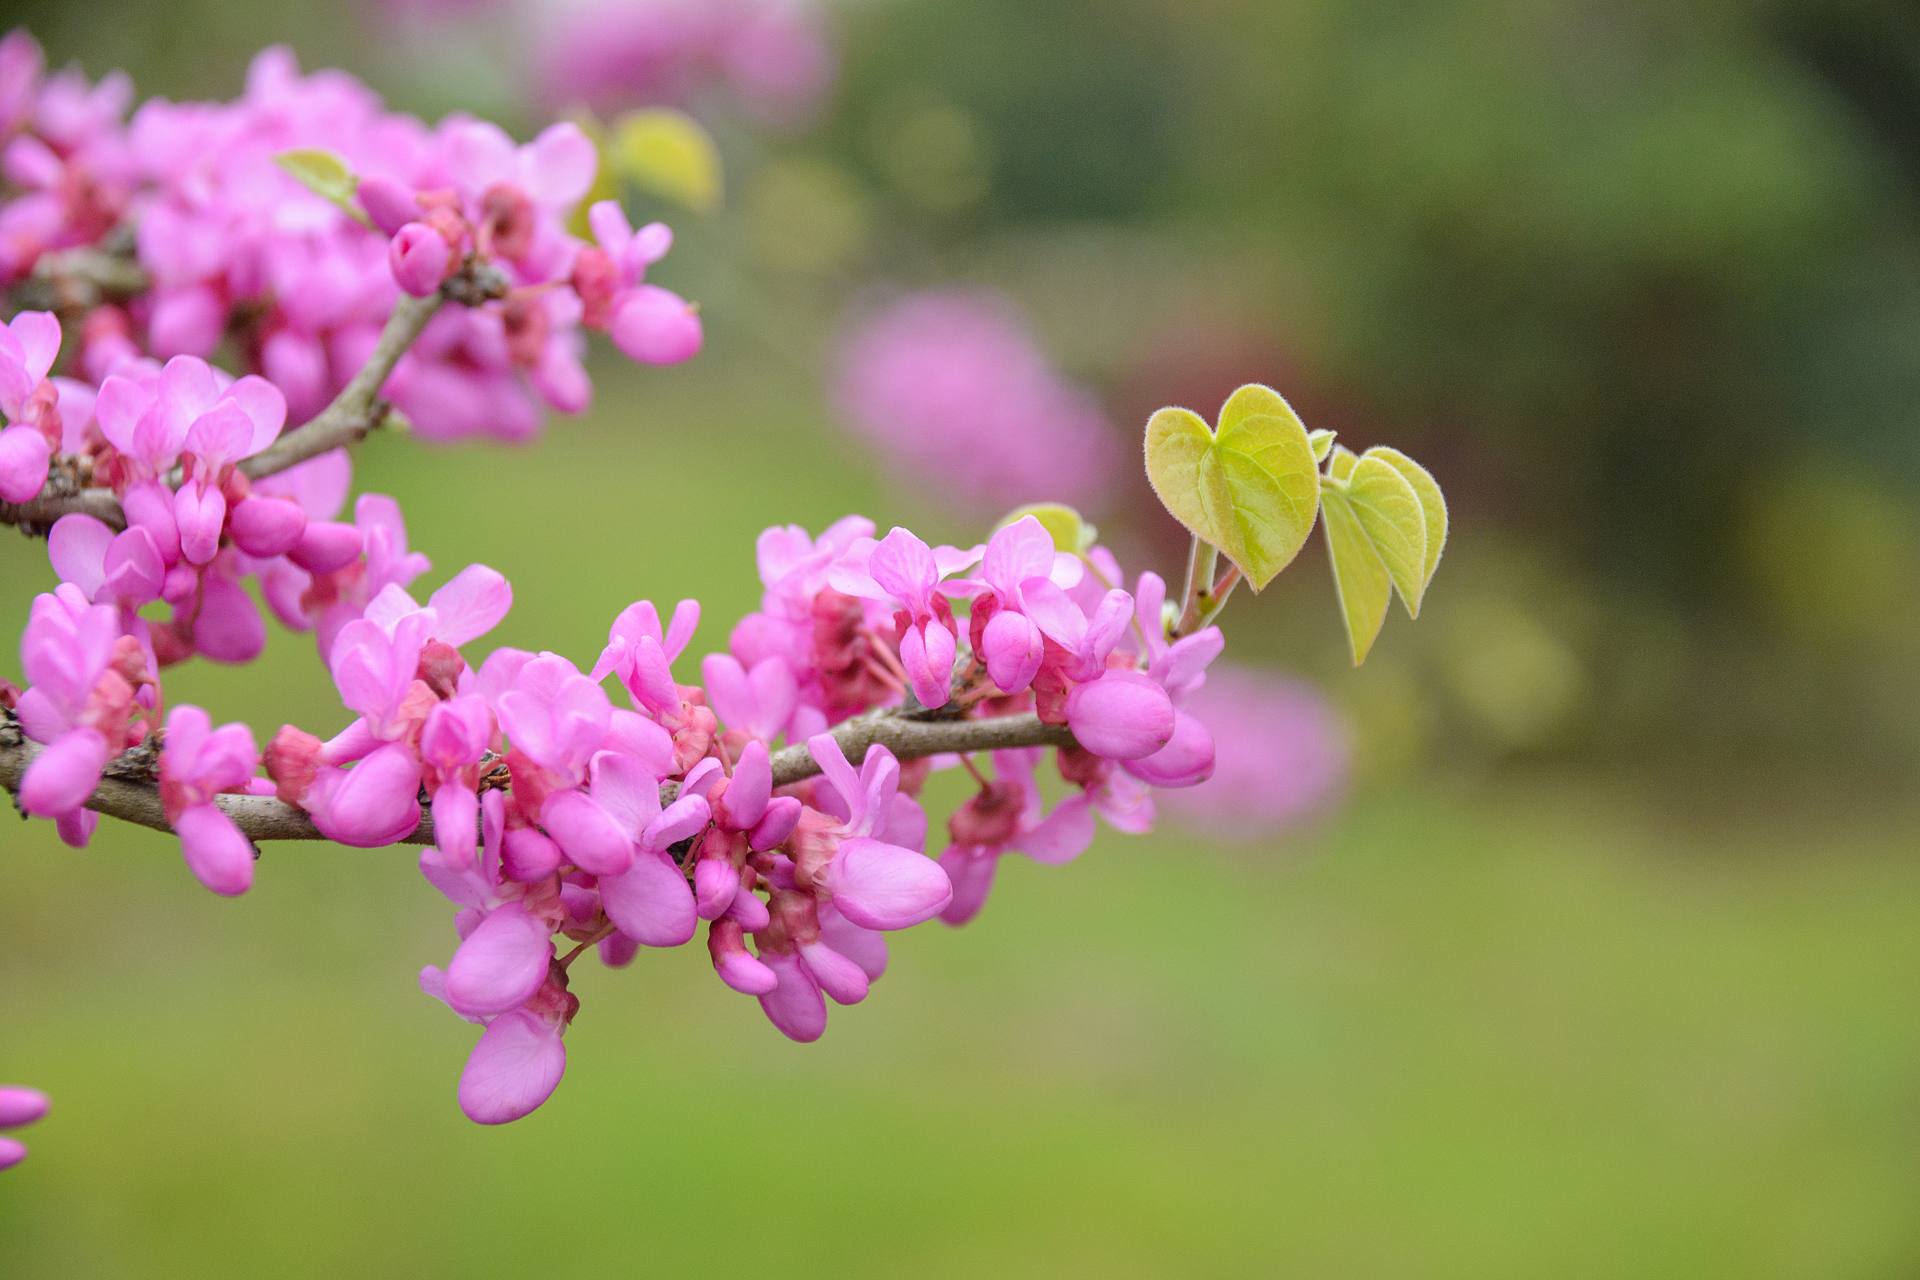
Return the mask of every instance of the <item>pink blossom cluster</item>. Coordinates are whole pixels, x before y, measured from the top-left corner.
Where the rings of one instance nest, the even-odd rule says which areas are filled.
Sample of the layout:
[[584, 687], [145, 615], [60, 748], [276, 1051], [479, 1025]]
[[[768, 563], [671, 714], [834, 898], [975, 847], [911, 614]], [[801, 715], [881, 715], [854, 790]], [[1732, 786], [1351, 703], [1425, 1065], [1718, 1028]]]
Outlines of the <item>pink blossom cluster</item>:
[[[16, 1129], [32, 1124], [45, 1116], [50, 1106], [48, 1098], [40, 1091], [21, 1086], [0, 1085], [0, 1130]], [[28, 1151], [25, 1144], [0, 1132], [0, 1171], [12, 1167], [26, 1158]]]
[[[518, 440], [538, 432], [544, 410], [580, 412], [592, 389], [581, 363], [586, 328], [607, 331], [626, 355], [649, 364], [684, 361], [702, 344], [699, 316], [683, 299], [643, 278], [672, 240], [662, 225], [631, 233], [612, 207], [595, 216], [596, 241], [582, 241], [568, 227], [597, 170], [596, 148], [573, 124], [555, 125], [521, 146], [492, 124], [456, 115], [434, 126], [386, 110], [373, 92], [342, 71], [302, 74], [288, 50], [268, 48], [253, 61], [242, 96], [230, 102], [146, 101], [127, 118], [131, 90], [119, 75], [90, 88], [73, 70], [45, 77], [38, 47], [21, 31], [0, 40], [0, 168], [17, 193], [0, 205], [0, 285], [41, 271], [60, 278], [58, 251], [113, 246], [115, 235], [132, 234], [133, 258], [150, 287], [87, 313], [70, 363], [95, 385], [145, 358], [208, 357], [227, 345], [279, 388], [296, 425], [318, 412], [361, 368], [401, 293], [429, 294], [465, 265], [482, 261], [505, 278], [504, 295], [476, 306], [443, 308], [382, 389], [424, 437], [440, 440], [479, 435]], [[288, 170], [286, 157], [317, 149], [344, 163], [351, 193], [319, 194]], [[32, 420], [51, 436], [50, 413]]]
[[1042, 499], [1091, 506], [1106, 495], [1117, 474], [1118, 438], [1092, 394], [1062, 377], [1049, 361], [1010, 300], [991, 294], [963, 291], [932, 291], [909, 295], [862, 318], [846, 335], [838, 355], [835, 397], [848, 422], [904, 482], [981, 513]]
[[[461, 650], [496, 626], [512, 604], [510, 584], [486, 566], [468, 566], [420, 602], [406, 588], [426, 563], [378, 536], [362, 537], [326, 659], [350, 723], [326, 739], [286, 725], [261, 751], [244, 725], [216, 726], [199, 707], [164, 703], [149, 624], [116, 600], [92, 599], [73, 581], [37, 599], [21, 652], [29, 684], [11, 698], [21, 729], [42, 744], [19, 790], [22, 807], [81, 843], [93, 829], [86, 801], [111, 760], [156, 741], [159, 797], [193, 875], [214, 892], [238, 895], [252, 884], [255, 853], [222, 798], [273, 795], [303, 811], [326, 838], [357, 847], [402, 842], [432, 822], [420, 870], [455, 906], [459, 944], [445, 966], [425, 969], [421, 985], [483, 1030], [460, 1081], [460, 1106], [490, 1124], [522, 1117], [550, 1096], [565, 1066], [562, 1036], [580, 1006], [568, 989], [569, 966], [590, 948], [611, 966], [703, 935], [720, 982], [756, 1000], [776, 1029], [801, 1042], [823, 1034], [829, 1003], [859, 1004], [888, 962], [884, 934], [937, 918], [958, 924], [979, 912], [999, 858], [1010, 852], [1062, 863], [1089, 845], [1097, 814], [1122, 831], [1143, 831], [1153, 816], [1149, 789], [1195, 785], [1214, 770], [1212, 736], [1187, 708], [1222, 643], [1217, 627], [1169, 640], [1160, 578], [1143, 573], [1130, 593], [1105, 548], [1070, 556], [1028, 515], [971, 548], [932, 546], [900, 527], [877, 539], [871, 522], [850, 516], [817, 538], [796, 527], [767, 529], [758, 542], [763, 602], [699, 668], [704, 684], [681, 683], [674, 671], [699, 622], [698, 604], [684, 600], [666, 619], [646, 600], [622, 610], [587, 669], [556, 653], [499, 648], [473, 666]], [[1076, 745], [1053, 749], [1061, 798], [1049, 805], [1040, 778], [1045, 749], [999, 750], [985, 764], [958, 756], [902, 761], [878, 742], [851, 761], [831, 729], [880, 710], [967, 719], [1031, 713], [1070, 730]], [[945, 852], [929, 857], [929, 817], [916, 798], [931, 769], [965, 767], [979, 788], [950, 818]], [[803, 750], [817, 775], [777, 786], [773, 761]]]

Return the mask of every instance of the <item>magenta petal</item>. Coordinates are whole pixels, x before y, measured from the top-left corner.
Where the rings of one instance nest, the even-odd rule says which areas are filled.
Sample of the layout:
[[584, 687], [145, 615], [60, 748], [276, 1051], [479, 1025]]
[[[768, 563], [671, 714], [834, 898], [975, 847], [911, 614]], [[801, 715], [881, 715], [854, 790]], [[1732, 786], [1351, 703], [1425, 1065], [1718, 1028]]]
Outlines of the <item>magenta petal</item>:
[[309, 521], [298, 543], [287, 555], [297, 566], [314, 574], [328, 573], [345, 566], [358, 558], [362, 550], [363, 536], [361, 530], [354, 525], [331, 521]]
[[771, 795], [771, 774], [769, 753], [763, 742], [756, 740], [747, 744], [742, 750], [722, 803], [723, 811], [722, 819], [727, 827], [737, 830], [747, 830], [758, 822], [764, 814]]
[[180, 532], [182, 556], [189, 564], [204, 565], [211, 561], [217, 552], [227, 510], [225, 498], [218, 488], [191, 481], [176, 492], [174, 500], [174, 516]]
[[866, 998], [869, 988], [869, 979], [859, 964], [820, 941], [800, 944], [799, 950], [803, 963], [825, 993], [837, 1003], [844, 1005], [857, 1004]]
[[885, 973], [889, 958], [888, 945], [882, 933], [860, 927], [848, 920], [829, 904], [823, 904], [817, 912], [821, 939], [839, 953], [858, 964], [870, 982], [876, 981]]
[[544, 921], [530, 914], [521, 903], [511, 902], [491, 912], [462, 943], [447, 968], [446, 981], [448, 1003], [458, 1012], [483, 1016], [503, 1013], [522, 1005], [537, 992], [547, 976], [552, 953], [551, 930]]
[[693, 937], [698, 919], [693, 895], [680, 868], [663, 852], [642, 852], [624, 874], [601, 878], [599, 885], [604, 909], [619, 931], [648, 946], [665, 947], [681, 945]]
[[984, 629], [981, 649], [990, 675], [1002, 692], [1013, 693], [1025, 689], [1032, 683], [1044, 657], [1044, 639], [1038, 628], [1031, 620], [1016, 612], [1004, 610], [995, 614]]
[[741, 886], [741, 872], [728, 858], [700, 858], [696, 863], [694, 880], [697, 914], [704, 920], [715, 920], [726, 914]]
[[854, 923], [868, 929], [889, 930], [909, 927], [938, 915], [952, 898], [952, 884], [938, 863], [911, 850], [870, 838], [854, 837], [842, 841], [827, 870], [826, 887], [837, 909]]
[[46, 483], [51, 450], [46, 438], [35, 428], [23, 424], [0, 430], [0, 499], [10, 502], [25, 502], [37, 496]]
[[939, 917], [948, 925], [957, 926], [970, 922], [981, 910], [992, 886], [999, 858], [997, 852], [965, 846], [953, 846], [939, 860], [941, 867], [947, 872], [953, 888], [953, 898]]
[[561, 1025], [528, 1010], [516, 1010], [498, 1017], [490, 1024], [469, 1057], [459, 1081], [458, 1100], [463, 1113], [479, 1124], [500, 1124], [519, 1119], [541, 1106], [551, 1095], [564, 1074], [566, 1058]]
[[774, 990], [759, 997], [762, 1010], [777, 1029], [796, 1042], [809, 1043], [818, 1039], [825, 1030], [827, 1018], [826, 1006], [819, 985], [794, 954], [773, 954], [762, 955], [761, 961], [775, 973], [777, 984]]
[[769, 802], [766, 812], [749, 833], [749, 843], [752, 850], [759, 851], [774, 848], [785, 842], [797, 825], [805, 804], [793, 796], [776, 796]]
[[1125, 762], [1123, 766], [1127, 772], [1153, 785], [1171, 788], [1194, 786], [1212, 777], [1215, 761], [1215, 744], [1209, 731], [1197, 718], [1184, 711], [1175, 711], [1175, 732], [1167, 744], [1159, 750], [1143, 758]]
[[[99, 594], [104, 578], [104, 566], [107, 550], [115, 536], [113, 530], [98, 518], [74, 512], [60, 518], [48, 533], [47, 541], [49, 562], [61, 580], [75, 585], [91, 600]], [[0, 484], [0, 493], [4, 493], [4, 484]]]
[[27, 1157], [28, 1149], [24, 1144], [14, 1139], [4, 1137], [0, 1137], [0, 1171], [20, 1164]]
[[37, 1090], [21, 1086], [0, 1086], [0, 1128], [19, 1128], [33, 1123], [46, 1116], [50, 1105], [46, 1095]]
[[561, 864], [562, 854], [558, 845], [543, 833], [531, 827], [506, 829], [503, 840], [501, 874], [508, 880], [518, 883], [532, 883], [552, 874]]
[[263, 651], [266, 640], [265, 623], [252, 597], [236, 582], [211, 572], [203, 576], [199, 610], [193, 621], [193, 638], [196, 649], [206, 658], [225, 663], [249, 662]]
[[244, 499], [233, 507], [229, 530], [235, 545], [248, 555], [265, 558], [283, 555], [298, 545], [307, 523], [306, 512], [296, 503], [287, 499], [253, 495]]
[[1110, 670], [1096, 680], [1073, 688], [1066, 705], [1068, 723], [1080, 745], [1099, 756], [1114, 760], [1137, 760], [1155, 752], [1172, 740], [1175, 726], [1174, 709], [1165, 691], [1147, 676], [1133, 671]]
[[201, 804], [188, 807], [173, 824], [181, 842], [183, 856], [190, 870], [207, 889], [224, 896], [235, 896], [245, 892], [253, 882], [255, 847], [222, 811], [212, 804]]
[[740, 925], [743, 930], [754, 932], [764, 929], [770, 924], [771, 916], [765, 901], [750, 890], [742, 888], [737, 893], [725, 916], [727, 920]]
[[714, 968], [724, 984], [736, 992], [757, 996], [764, 996], [774, 991], [778, 985], [778, 978], [775, 972], [743, 949], [722, 954], [715, 959]]
[[553, 792], [541, 808], [541, 824], [575, 866], [596, 875], [617, 876], [633, 864], [634, 841], [617, 820], [584, 792], [576, 790]]
[[703, 343], [703, 330], [698, 314], [686, 301], [668, 290], [650, 285], [642, 285], [622, 295], [611, 320], [610, 333], [617, 347], [632, 359], [644, 363], [665, 365], [682, 362], [697, 354]]
[[100, 774], [111, 754], [106, 738], [93, 729], [81, 728], [65, 732], [36, 756], [26, 770], [18, 793], [21, 809], [32, 816], [53, 817], [83, 806], [99, 782]]

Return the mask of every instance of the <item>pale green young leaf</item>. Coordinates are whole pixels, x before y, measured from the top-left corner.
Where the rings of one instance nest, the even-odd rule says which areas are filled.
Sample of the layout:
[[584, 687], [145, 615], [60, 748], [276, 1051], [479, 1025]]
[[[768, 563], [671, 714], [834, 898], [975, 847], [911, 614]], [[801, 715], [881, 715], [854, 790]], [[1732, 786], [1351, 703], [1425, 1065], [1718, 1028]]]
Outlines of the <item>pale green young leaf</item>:
[[1148, 478], [1166, 509], [1199, 538], [1215, 547], [1237, 565], [1254, 591], [1259, 591], [1296, 556], [1312, 528], [1319, 497], [1319, 476], [1306, 430], [1280, 395], [1265, 386], [1249, 385], [1238, 389], [1222, 407], [1218, 433], [1188, 409], [1167, 408], [1155, 413], [1147, 425], [1145, 448]]
[[675, 202], [700, 213], [711, 213], [721, 205], [723, 185], [722, 166], [718, 148], [710, 134], [692, 117], [670, 108], [648, 108], [627, 113], [614, 122], [602, 149], [603, 165], [611, 175], [643, 191]]
[[1309, 440], [1316, 463], [1324, 462], [1332, 449], [1336, 433], [1326, 429], [1316, 429], [1309, 432]]
[[1076, 509], [1060, 503], [1034, 503], [1019, 507], [1001, 519], [994, 527], [995, 532], [1026, 516], [1034, 516], [1052, 537], [1057, 550], [1072, 555], [1081, 555], [1094, 545], [1098, 535], [1097, 528], [1085, 520]]
[[1417, 617], [1424, 580], [1426, 553], [1426, 522], [1420, 501], [1410, 482], [1392, 464], [1370, 453], [1361, 457], [1346, 484], [1348, 501], [1381, 558], [1410, 616]]
[[1322, 491], [1321, 520], [1329, 551], [1337, 594], [1355, 666], [1363, 664], [1385, 620], [1393, 586], [1387, 569], [1344, 493], [1332, 485]]
[[1358, 456], [1344, 446], [1335, 444], [1330, 451], [1330, 460], [1326, 474], [1333, 479], [1343, 481], [1350, 478], [1358, 460]]
[[371, 225], [370, 220], [355, 201], [358, 180], [341, 157], [328, 150], [316, 148], [300, 148], [278, 153], [275, 158], [280, 167], [313, 192], [332, 203], [365, 225]]
[[[1392, 465], [1408, 480], [1420, 502], [1427, 530], [1425, 559], [1420, 588], [1421, 595], [1432, 579], [1442, 556], [1448, 533], [1448, 514], [1444, 498], [1437, 482], [1426, 469], [1399, 450], [1384, 446], [1376, 446], [1367, 450], [1366, 456], [1380, 458]], [[1419, 594], [1411, 602], [1410, 612], [1417, 617]]]

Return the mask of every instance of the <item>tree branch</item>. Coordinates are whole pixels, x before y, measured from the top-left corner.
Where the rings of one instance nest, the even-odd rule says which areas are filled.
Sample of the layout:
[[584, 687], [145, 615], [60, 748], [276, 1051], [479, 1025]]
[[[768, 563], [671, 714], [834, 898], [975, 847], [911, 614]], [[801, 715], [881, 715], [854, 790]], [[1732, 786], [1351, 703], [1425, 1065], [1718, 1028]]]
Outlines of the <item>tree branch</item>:
[[[928, 719], [880, 710], [845, 722], [832, 732], [849, 759], [858, 762], [873, 744], [885, 745], [902, 761], [953, 752], [1039, 746], [1068, 747], [1076, 743], [1067, 727], [1043, 723], [1032, 713], [978, 720]], [[137, 749], [109, 764], [107, 773], [85, 807], [107, 817], [170, 833], [156, 784], [150, 780], [153, 753]], [[214, 801], [252, 841], [327, 840], [303, 811], [272, 796], [220, 795]], [[0, 787], [16, 794], [28, 767], [43, 748], [25, 739], [9, 712], [0, 723]], [[821, 773], [803, 743], [783, 748], [772, 756], [773, 783], [777, 788], [801, 781]], [[422, 845], [434, 842], [432, 819], [424, 816], [420, 825], [397, 845]]]

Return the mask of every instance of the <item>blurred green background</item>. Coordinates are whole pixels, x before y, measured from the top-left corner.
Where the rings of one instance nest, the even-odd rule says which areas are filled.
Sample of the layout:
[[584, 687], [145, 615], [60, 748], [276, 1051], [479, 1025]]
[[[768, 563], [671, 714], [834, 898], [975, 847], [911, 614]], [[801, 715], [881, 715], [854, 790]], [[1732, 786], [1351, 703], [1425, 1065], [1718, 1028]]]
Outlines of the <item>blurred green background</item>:
[[[1448, 485], [1455, 536], [1422, 620], [1394, 619], [1365, 669], [1349, 670], [1318, 542], [1270, 592], [1229, 614], [1234, 652], [1312, 676], [1357, 727], [1360, 775], [1340, 810], [1285, 839], [1225, 846], [1180, 831], [1102, 840], [1070, 870], [1013, 865], [976, 925], [900, 937], [889, 976], [815, 1047], [788, 1045], [690, 949], [578, 974], [567, 1083], [537, 1116], [498, 1132], [468, 1125], [452, 1102], [471, 1030], [417, 993], [412, 975], [449, 952], [448, 911], [400, 852], [269, 847], [254, 892], [232, 904], [195, 889], [165, 838], [108, 828], [81, 854], [22, 824], [2, 843], [0, 1073], [55, 1094], [25, 1167], [0, 1179], [0, 1275], [439, 1275], [728, 1266], [826, 1275], [1899, 1276], [1920, 1272], [1920, 860], [1920, 423], [1920, 16], [1899, 3], [1232, 4], [1221, 0], [874, 0], [833, 10], [844, 65], [826, 114], [809, 130], [767, 134], [702, 103], [727, 163], [727, 207], [708, 219], [668, 210], [681, 239], [660, 279], [703, 302], [709, 349], [679, 370], [597, 366], [597, 408], [520, 452], [379, 438], [361, 452], [358, 485], [401, 495], [436, 582], [475, 559], [514, 580], [516, 611], [491, 639], [591, 658], [621, 604], [699, 595], [704, 653], [755, 598], [751, 534], [766, 522], [821, 524], [851, 509], [958, 539], [973, 525], [899, 489], [830, 420], [820, 368], [846, 304], [874, 284], [985, 283], [1018, 297], [1052, 351], [1130, 430], [1161, 402], [1209, 409], [1238, 381], [1266, 379], [1353, 444], [1400, 443]], [[14, 6], [59, 61], [130, 69], [144, 94], [230, 96], [259, 45], [289, 39], [308, 65], [345, 65], [412, 111], [475, 110], [533, 129], [518, 72], [485, 42], [393, 41], [389, 14], [186, 3]], [[331, 724], [339, 705], [306, 637], [280, 635], [261, 664], [169, 672], [169, 691], [256, 726]], [[1139, 563], [1176, 570], [1181, 544], [1140, 485], [1094, 516]], [[40, 545], [0, 542], [0, 583], [15, 602], [50, 582]]]

